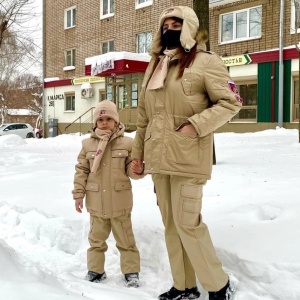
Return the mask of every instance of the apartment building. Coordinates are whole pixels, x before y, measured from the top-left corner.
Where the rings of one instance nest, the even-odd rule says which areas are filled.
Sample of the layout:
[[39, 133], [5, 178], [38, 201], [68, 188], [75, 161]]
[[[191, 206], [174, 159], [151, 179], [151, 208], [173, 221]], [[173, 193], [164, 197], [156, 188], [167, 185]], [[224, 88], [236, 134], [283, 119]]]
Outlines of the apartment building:
[[[148, 54], [154, 33], [157, 29], [160, 12], [165, 8], [175, 5], [184, 5], [192, 7], [194, 1], [188, 0], [178, 1], [134, 0], [44, 0], [44, 76], [45, 80], [44, 99], [44, 118], [46, 125], [46, 132], [53, 133], [87, 132], [91, 130], [93, 108], [102, 99], [110, 99], [116, 103], [119, 110], [121, 120], [126, 126], [127, 130], [135, 130], [136, 110], [143, 75], [150, 58]], [[275, 128], [278, 124], [279, 109], [282, 104], [283, 126], [287, 128], [297, 128], [299, 120], [299, 102], [298, 97], [299, 79], [298, 52], [295, 46], [299, 37], [298, 30], [295, 30], [295, 9], [293, 0], [284, 2], [283, 44], [279, 43], [280, 15], [280, 0], [210, 0], [210, 50], [220, 55], [237, 85], [244, 100], [244, 106], [240, 113], [227, 124], [222, 127], [220, 131], [244, 132]], [[283, 103], [280, 102], [280, 76], [283, 72]], [[283, 71], [281, 73], [280, 54], [283, 55]], [[57, 126], [55, 131], [47, 127]]]
[[[192, 0], [166, 0], [162, 1], [152, 0], [44, 0], [43, 8], [44, 24], [44, 76], [45, 80], [44, 99], [44, 117], [46, 130], [50, 136], [54, 132], [60, 134], [80, 131], [85, 133], [91, 130], [93, 108], [100, 101], [107, 98], [115, 102], [118, 106], [121, 120], [130, 131], [135, 129], [137, 101], [144, 72], [150, 59], [148, 53], [151, 46], [152, 37], [158, 26], [159, 17], [162, 10], [173, 5], [181, 5], [192, 6]], [[91, 76], [92, 71], [97, 65], [96, 69], [103, 71]], [[48, 123], [57, 127], [55, 131], [48, 127]]]

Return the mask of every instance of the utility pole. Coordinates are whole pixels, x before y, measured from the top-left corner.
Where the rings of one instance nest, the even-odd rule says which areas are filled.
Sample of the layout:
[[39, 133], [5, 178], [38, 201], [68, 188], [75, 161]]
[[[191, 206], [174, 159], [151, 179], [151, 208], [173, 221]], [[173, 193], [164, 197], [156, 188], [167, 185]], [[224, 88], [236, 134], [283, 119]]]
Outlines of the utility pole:
[[[298, 59], [299, 61], [298, 66], [299, 70], [298, 81], [298, 119], [298, 140], [300, 144], [300, 118], [299, 114], [300, 100], [300, 42], [299, 37], [298, 30], [300, 27], [300, 0], [294, 0], [295, 12], [295, 24], [292, 24], [296, 27], [294, 28], [295, 32], [294, 34], [295, 42], [295, 46], [298, 52]], [[296, 119], [296, 114], [295, 117]]]
[[284, 73], [283, 56], [283, 46], [284, 22], [284, 0], [280, 0], [280, 11], [279, 32], [279, 76], [278, 97], [278, 125], [280, 128], [283, 127], [283, 77]]

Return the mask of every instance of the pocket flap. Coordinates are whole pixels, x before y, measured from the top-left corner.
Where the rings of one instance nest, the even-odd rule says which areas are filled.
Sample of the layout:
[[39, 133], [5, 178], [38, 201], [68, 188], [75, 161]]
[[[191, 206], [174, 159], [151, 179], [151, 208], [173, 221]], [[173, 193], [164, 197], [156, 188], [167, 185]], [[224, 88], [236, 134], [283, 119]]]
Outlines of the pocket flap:
[[86, 186], [86, 191], [99, 191], [99, 185], [95, 183], [88, 183]]
[[121, 149], [119, 150], [112, 150], [112, 157], [116, 158], [119, 157], [127, 157], [129, 152], [127, 151], [129, 150]]
[[202, 188], [200, 186], [196, 185], [183, 185], [181, 190], [181, 194], [183, 197], [192, 198], [196, 198], [196, 199], [201, 197], [202, 195]]
[[130, 181], [128, 182], [119, 182], [115, 183], [115, 190], [118, 191], [122, 190], [131, 189], [131, 183]]
[[86, 158], [89, 159], [94, 159], [95, 157], [96, 152], [87, 152], [86, 154]]
[[151, 132], [146, 132], [144, 139], [144, 141], [146, 141], [151, 138]]

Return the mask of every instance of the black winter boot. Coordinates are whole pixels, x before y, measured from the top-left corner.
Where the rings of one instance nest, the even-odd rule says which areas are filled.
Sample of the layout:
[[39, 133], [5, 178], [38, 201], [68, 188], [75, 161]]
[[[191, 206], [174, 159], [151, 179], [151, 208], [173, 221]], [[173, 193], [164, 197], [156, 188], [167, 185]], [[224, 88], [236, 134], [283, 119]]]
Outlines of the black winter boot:
[[136, 288], [140, 286], [139, 277], [139, 273], [128, 273], [124, 275], [125, 277], [125, 282], [127, 287], [134, 287]]
[[209, 292], [209, 300], [228, 300], [232, 299], [233, 291], [234, 293], [234, 288], [231, 284], [229, 280], [226, 285], [220, 290], [216, 292]]
[[187, 288], [186, 287], [185, 294], [186, 299], [190, 299], [188, 300], [194, 299], [198, 299], [200, 297], [200, 293], [197, 287], [197, 286], [194, 287], [189, 289]]
[[105, 272], [101, 274], [91, 271], [88, 271], [88, 272], [85, 277], [86, 280], [93, 282], [99, 282], [104, 280], [105, 278], [106, 280], [106, 274]]
[[178, 290], [174, 287], [173, 286], [170, 290], [162, 294], [157, 298], [160, 300], [174, 300], [187, 299], [185, 295], [186, 295], [185, 289], [184, 291]]

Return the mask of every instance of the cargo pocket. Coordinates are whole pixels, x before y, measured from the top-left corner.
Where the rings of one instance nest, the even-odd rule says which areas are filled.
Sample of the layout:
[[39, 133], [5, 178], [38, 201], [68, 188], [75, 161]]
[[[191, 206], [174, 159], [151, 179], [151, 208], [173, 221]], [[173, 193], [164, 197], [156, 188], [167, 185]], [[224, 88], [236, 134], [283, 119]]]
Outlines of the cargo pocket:
[[89, 162], [90, 166], [91, 169], [94, 161], [94, 160], [96, 152], [87, 152], [86, 154], [86, 158]]
[[193, 73], [191, 69], [192, 68], [186, 68], [184, 71], [181, 81], [182, 87], [185, 95], [190, 96], [195, 94], [196, 90], [196, 77]]
[[181, 190], [181, 200], [180, 198], [181, 204], [179, 214], [180, 214], [179, 219], [182, 225], [193, 227], [197, 227], [200, 223], [200, 214], [202, 206], [202, 185], [182, 185]]
[[126, 181], [128, 182], [119, 182], [115, 183], [115, 187], [114, 187], [116, 191], [131, 190], [132, 186], [130, 181]]
[[93, 230], [95, 221], [93, 216], [92, 218], [90, 215], [90, 227], [88, 235], [88, 239], [91, 245], [95, 240], [93, 236]]
[[112, 196], [113, 206], [116, 211], [132, 208], [133, 202], [132, 189], [131, 182], [129, 181], [125, 181], [123, 182], [119, 182], [115, 183], [114, 188], [110, 191], [112, 192]]
[[117, 150], [112, 150], [112, 168], [117, 169], [124, 169], [125, 167], [125, 161], [128, 156], [129, 153], [128, 150], [122, 149], [115, 149]]
[[87, 183], [85, 190], [88, 191], [98, 192], [99, 190], [99, 185], [95, 183]]
[[94, 222], [94, 218], [92, 217], [90, 217], [90, 228], [89, 233], [91, 233], [93, 228]]
[[173, 132], [169, 137], [168, 141], [167, 150], [167, 160], [173, 163], [188, 165], [199, 165], [201, 160], [200, 157], [200, 137], [191, 135], [185, 133], [177, 132]]
[[132, 224], [130, 219], [129, 219], [122, 222], [121, 223], [124, 235], [125, 244], [130, 247], [134, 245], [135, 245], [135, 241], [132, 228]]

